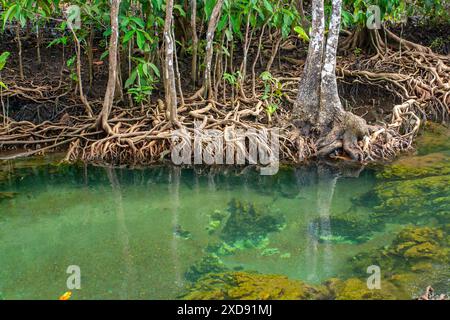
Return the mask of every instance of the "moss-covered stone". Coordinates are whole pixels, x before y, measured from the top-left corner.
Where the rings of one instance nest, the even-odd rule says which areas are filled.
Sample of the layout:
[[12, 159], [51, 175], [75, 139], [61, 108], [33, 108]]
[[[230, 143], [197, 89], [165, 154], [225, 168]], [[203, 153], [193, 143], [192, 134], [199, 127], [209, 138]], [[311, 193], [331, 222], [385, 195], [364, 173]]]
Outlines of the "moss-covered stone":
[[394, 220], [398, 222], [412, 222], [416, 223], [432, 219], [436, 219], [441, 223], [445, 223], [449, 221], [450, 215], [450, 175], [432, 176], [420, 179], [393, 181], [378, 184], [374, 189], [374, 193], [377, 200], [377, 204], [374, 208], [374, 212], [371, 216], [371, 218], [390, 220]]
[[425, 154], [433, 152], [441, 151], [446, 150], [450, 150], [450, 128], [441, 124], [431, 122], [427, 122], [425, 126], [425, 130], [417, 137], [416, 142], [417, 147], [419, 154]]
[[402, 273], [429, 273], [440, 266], [446, 266], [450, 260], [450, 249], [448, 245], [450, 236], [442, 228], [420, 227], [407, 227], [398, 233], [396, 237], [391, 244], [385, 247], [356, 255], [352, 260], [352, 264], [355, 272], [363, 273], [368, 266], [377, 264], [386, 275], [390, 275]]
[[450, 157], [444, 153], [432, 153], [427, 155], [417, 156], [411, 156], [402, 158], [389, 165], [385, 166], [383, 170], [376, 174], [378, 179], [413, 179], [434, 176], [450, 175]]
[[279, 275], [269, 275], [246, 272], [224, 272], [226, 273], [211, 274], [204, 277], [188, 288], [188, 292], [180, 298], [189, 300], [193, 299], [208, 300], [212, 299], [227, 300], [276, 300], [321, 299], [331, 298], [327, 289], [325, 286], [312, 286], [298, 280], [292, 280], [285, 276]]
[[336, 280], [331, 284], [327, 284], [334, 295], [334, 299], [339, 300], [384, 300], [405, 299], [409, 299], [411, 298], [402, 287], [398, 287], [389, 281], [382, 281], [381, 289], [369, 289], [366, 282], [356, 278], [351, 278], [344, 281]]

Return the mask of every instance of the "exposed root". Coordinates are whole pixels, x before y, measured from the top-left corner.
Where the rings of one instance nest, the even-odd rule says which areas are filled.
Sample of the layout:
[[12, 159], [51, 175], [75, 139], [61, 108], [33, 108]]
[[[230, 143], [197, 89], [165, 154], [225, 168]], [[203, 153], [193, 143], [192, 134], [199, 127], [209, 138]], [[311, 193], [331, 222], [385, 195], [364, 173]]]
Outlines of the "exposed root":
[[[347, 155], [352, 159], [364, 162], [392, 159], [400, 152], [410, 149], [421, 124], [428, 119], [445, 122], [449, 120], [450, 88], [450, 58], [437, 55], [428, 50], [422, 49], [402, 41], [403, 49], [399, 52], [395, 36], [390, 36], [388, 46], [377, 33], [371, 35], [379, 49], [374, 56], [362, 59], [357, 63], [341, 60], [336, 70], [341, 81], [384, 88], [396, 96], [401, 103], [393, 107], [391, 117], [375, 125], [369, 125], [348, 111], [337, 119], [334, 128], [327, 136], [316, 141], [311, 137], [302, 135], [290, 121], [289, 107], [279, 108], [270, 120], [266, 110], [268, 101], [263, 99], [264, 83], [244, 83], [241, 89], [249, 99], [239, 96], [230, 101], [203, 100], [201, 90], [177, 110], [178, 120], [175, 128], [183, 127], [192, 134], [199, 129], [213, 129], [235, 144], [235, 149], [244, 148], [245, 142], [233, 140], [227, 133], [231, 130], [264, 130], [276, 126], [279, 130], [280, 160], [293, 163], [303, 162], [313, 157], [329, 155], [339, 158]], [[0, 119], [3, 124], [0, 128], [0, 149], [20, 149], [25, 151], [15, 156], [26, 156], [69, 145], [66, 160], [71, 161], [80, 160], [116, 164], [149, 164], [163, 160], [171, 152], [173, 127], [168, 120], [167, 108], [160, 99], [157, 104], [146, 108], [146, 112], [140, 108], [114, 108], [108, 121], [112, 131], [109, 135], [96, 129], [95, 121], [85, 116], [64, 116], [57, 122], [44, 122], [39, 124], [23, 121], [14, 121], [5, 115]], [[65, 85], [60, 82], [55, 85], [35, 85], [31, 83], [25, 87], [16, 85], [12, 81], [8, 83], [9, 90], [4, 92], [4, 97], [16, 96], [39, 103], [57, 101], [67, 94]], [[299, 73], [277, 76], [283, 95], [283, 104], [290, 106], [297, 92]], [[260, 145], [269, 148], [261, 138]], [[201, 127], [195, 126], [194, 122], [199, 122]]]

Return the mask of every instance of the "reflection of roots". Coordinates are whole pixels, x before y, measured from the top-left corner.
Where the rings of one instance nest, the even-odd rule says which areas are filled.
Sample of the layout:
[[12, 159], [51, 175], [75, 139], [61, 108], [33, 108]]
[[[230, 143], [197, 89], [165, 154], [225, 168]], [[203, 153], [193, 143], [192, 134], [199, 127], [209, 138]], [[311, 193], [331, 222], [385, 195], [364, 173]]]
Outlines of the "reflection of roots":
[[[200, 100], [191, 101], [178, 109], [178, 126], [186, 127], [190, 135], [199, 129], [216, 129], [227, 138], [227, 130], [249, 129], [264, 130], [271, 126], [279, 128], [280, 160], [298, 163], [314, 156], [333, 154], [339, 158], [343, 151], [352, 158], [364, 161], [391, 159], [400, 152], [409, 149], [420, 126], [426, 120], [449, 121], [450, 87], [450, 58], [433, 53], [429, 48], [401, 39], [388, 30], [351, 36], [343, 45], [348, 49], [368, 40], [375, 55], [362, 59], [357, 62], [341, 60], [337, 68], [337, 74], [341, 81], [380, 87], [398, 97], [401, 103], [393, 107], [392, 118], [375, 126], [361, 125], [360, 120], [349, 113], [337, 122], [335, 129], [326, 137], [316, 141], [311, 137], [304, 137], [290, 122], [289, 108], [279, 108], [275, 116], [269, 117], [266, 111], [268, 101], [262, 99], [263, 83], [256, 84], [260, 94], [250, 99], [252, 89], [248, 84], [240, 90], [248, 92], [227, 103], [214, 100]], [[174, 128], [167, 120], [167, 113], [163, 102], [159, 100], [157, 105], [150, 108], [146, 112], [139, 108], [114, 108], [109, 121], [113, 133], [108, 135], [96, 129], [95, 120], [87, 117], [65, 115], [56, 123], [45, 122], [36, 125], [26, 121], [15, 122], [3, 115], [0, 119], [0, 145], [3, 150], [21, 148], [29, 151], [2, 159], [34, 154], [69, 145], [66, 159], [70, 161], [83, 160], [90, 162], [97, 162], [137, 164], [147, 164], [159, 161], [169, 153], [172, 147], [171, 133]], [[66, 93], [55, 90], [42, 98], [42, 89], [29, 91], [11, 85], [12, 90], [3, 94], [15, 95], [41, 102]], [[295, 96], [298, 85], [298, 73], [287, 78], [285, 73], [279, 80], [283, 91], [285, 104], [290, 105]], [[269, 151], [270, 146], [265, 139], [257, 137], [259, 146]], [[245, 143], [234, 139], [235, 149], [245, 148]], [[290, 64], [298, 62], [294, 59], [286, 58]], [[194, 121], [201, 122], [200, 128], [194, 126]]]

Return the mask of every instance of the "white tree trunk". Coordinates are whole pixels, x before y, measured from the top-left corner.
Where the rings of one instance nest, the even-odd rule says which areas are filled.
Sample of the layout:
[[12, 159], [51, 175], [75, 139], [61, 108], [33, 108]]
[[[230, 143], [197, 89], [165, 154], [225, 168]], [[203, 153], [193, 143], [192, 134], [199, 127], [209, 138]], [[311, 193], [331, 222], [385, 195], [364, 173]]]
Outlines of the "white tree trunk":
[[339, 35], [341, 18], [341, 10], [342, 0], [332, 0], [332, 12], [326, 45], [325, 53], [321, 75], [320, 100], [320, 105], [318, 113], [317, 126], [322, 129], [330, 125], [336, 115], [344, 111], [343, 110], [339, 97], [336, 76], [336, 58]]
[[310, 40], [307, 58], [299, 85], [299, 90], [293, 112], [294, 118], [300, 120], [302, 126], [308, 123], [314, 123], [315, 121], [320, 100], [320, 86], [322, 65], [324, 44], [324, 32], [325, 28], [324, 11], [324, 0], [312, 0], [312, 29], [310, 35]]
[[169, 118], [172, 123], [176, 122], [177, 112], [177, 98], [175, 81], [174, 60], [174, 39], [172, 38], [173, 16], [173, 0], [167, 0], [166, 5], [166, 12], [164, 30], [164, 47], [165, 51], [164, 72], [164, 77], [165, 99], [167, 109], [169, 112]]
[[213, 55], [213, 43], [215, 31], [217, 27], [221, 13], [222, 7], [225, 0], [217, 0], [212, 12], [210, 20], [208, 26], [206, 38], [206, 49], [205, 63], [204, 82], [203, 87], [205, 91], [205, 96], [211, 97], [212, 93], [211, 72], [211, 67]]

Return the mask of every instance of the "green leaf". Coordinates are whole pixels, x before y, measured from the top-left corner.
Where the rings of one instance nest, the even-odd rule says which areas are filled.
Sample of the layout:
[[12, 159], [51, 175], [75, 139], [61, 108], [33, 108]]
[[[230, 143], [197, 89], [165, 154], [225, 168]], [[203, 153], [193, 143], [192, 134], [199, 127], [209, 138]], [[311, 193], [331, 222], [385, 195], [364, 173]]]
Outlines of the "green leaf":
[[124, 87], [125, 89], [130, 87], [135, 82], [137, 75], [137, 69], [134, 69], [130, 75], [130, 76], [126, 81]]
[[3, 17], [3, 29], [4, 29], [6, 24], [8, 20], [11, 20], [11, 17], [15, 15], [15, 11], [18, 7], [18, 5], [17, 4], [13, 4], [6, 12]]
[[137, 40], [137, 44], [139, 48], [139, 49], [144, 50], [145, 42], [145, 36], [142, 30], [136, 30]]
[[174, 5], [173, 9], [178, 11], [180, 15], [180, 16], [185, 17], [186, 15], [186, 13], [181, 6], [182, 5], [177, 4], [175, 5]]
[[123, 42], [124, 44], [128, 42], [133, 36], [135, 34], [136, 30], [133, 29], [133, 30], [128, 31], [123, 38]]
[[233, 40], [233, 35], [231, 31], [232, 30], [227, 29], [226, 31], [225, 29], [225, 34], [227, 38], [227, 42], [228, 40], [229, 42]]
[[260, 78], [264, 81], [270, 81], [272, 78], [272, 76], [270, 72], [269, 71], [265, 71], [261, 73]]
[[294, 28], [295, 33], [296, 32], [300, 39], [301, 39], [306, 42], [310, 42], [308, 41], [310, 40], [308, 35], [305, 31], [301, 26], [297, 26], [295, 27]]
[[2, 87], [7, 90], [9, 88], [5, 85], [7, 84], [4, 84], [1, 80], [0, 83], [0, 87]]
[[160, 77], [160, 73], [157, 67], [153, 63], [149, 63], [150, 68], [154, 71], [155, 75], [159, 78]]
[[262, 1], [264, 2], [264, 7], [271, 13], [275, 12], [273, 11], [273, 7], [269, 1], [267, 0]]
[[106, 58], [109, 54], [109, 50], [106, 50], [105, 53], [104, 51], [100, 57], [100, 60], [102, 60]]
[[216, 0], [206, 0], [204, 9], [206, 17], [210, 17], [214, 7], [216, 3]]
[[0, 70], [2, 70], [3, 69], [10, 54], [10, 52], [6, 52], [8, 51], [4, 52], [0, 55]]
[[139, 18], [135, 17], [131, 17], [130, 20], [132, 21], [142, 28], [145, 28], [145, 24], [143, 20]]
[[226, 15], [222, 15], [217, 27], [218, 32], [219, 31], [222, 31], [224, 29], [228, 22], [228, 16]]
[[74, 63], [76, 57], [74, 56], [72, 56], [72, 57], [68, 59], [66, 63], [68, 67], [71, 67]]

